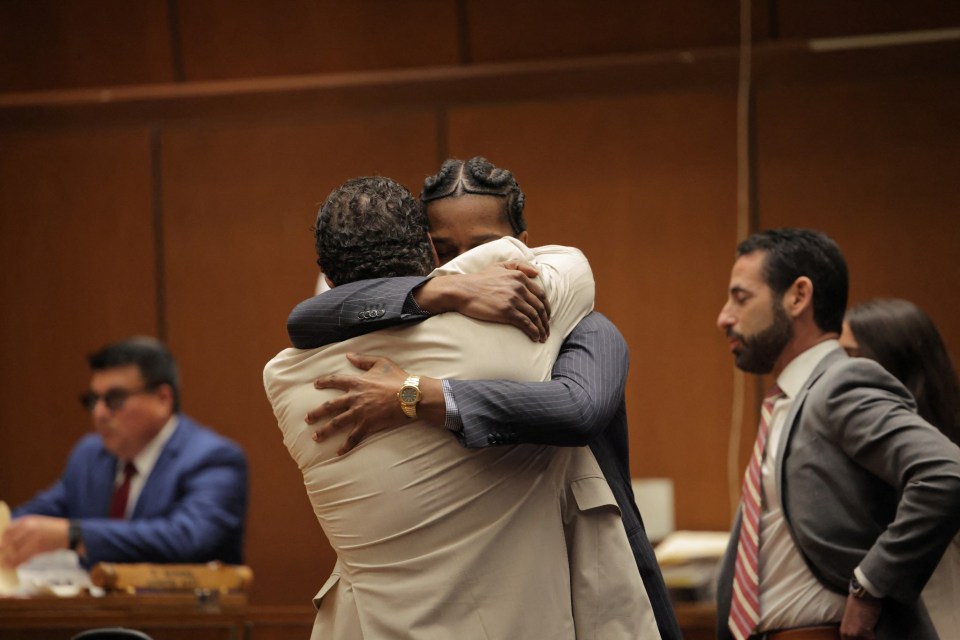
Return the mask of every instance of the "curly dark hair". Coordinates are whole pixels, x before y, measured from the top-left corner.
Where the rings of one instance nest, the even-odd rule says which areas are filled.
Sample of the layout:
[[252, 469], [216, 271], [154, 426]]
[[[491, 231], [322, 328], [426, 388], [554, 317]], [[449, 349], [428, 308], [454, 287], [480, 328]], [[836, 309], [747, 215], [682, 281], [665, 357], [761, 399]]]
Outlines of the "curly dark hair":
[[840, 248], [831, 238], [819, 231], [795, 228], [782, 228], [756, 232], [737, 246], [737, 257], [760, 251], [766, 252], [763, 264], [763, 279], [779, 299], [800, 276], [807, 276], [813, 284], [813, 303], [814, 321], [821, 331], [840, 333], [848, 296], [848, 269]]
[[434, 254], [429, 240], [427, 221], [423, 206], [405, 187], [386, 177], [373, 176], [356, 178], [346, 182], [331, 193], [320, 207], [314, 228], [315, 242], [319, 265], [333, 283], [340, 285], [359, 280], [384, 277], [422, 275], [430, 272], [435, 265]]
[[523, 215], [525, 197], [512, 173], [508, 170], [497, 167], [483, 157], [477, 156], [465, 161], [450, 158], [444, 162], [438, 173], [425, 179], [420, 197], [423, 203], [450, 197], [460, 197], [467, 194], [488, 195], [503, 198], [503, 213], [516, 237], [528, 228]]

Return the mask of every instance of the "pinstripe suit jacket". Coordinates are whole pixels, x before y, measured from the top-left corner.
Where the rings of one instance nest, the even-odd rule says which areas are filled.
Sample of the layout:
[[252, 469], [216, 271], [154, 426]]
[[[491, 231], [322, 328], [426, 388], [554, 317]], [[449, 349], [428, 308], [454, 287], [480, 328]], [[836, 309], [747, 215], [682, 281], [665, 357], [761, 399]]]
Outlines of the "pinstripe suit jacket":
[[[469, 447], [484, 447], [496, 444], [527, 443], [567, 446], [589, 445], [618, 503], [631, 547], [663, 639], [680, 639], [681, 634], [654, 552], [645, 532], [631, 487], [628, 454], [627, 419], [624, 394], [629, 358], [626, 342], [613, 324], [600, 313], [591, 313], [576, 326], [563, 344], [549, 382], [482, 381], [472, 380], [450, 381], [463, 422], [462, 442]], [[311, 348], [393, 325], [421, 320], [429, 316], [413, 304], [411, 292], [428, 278], [412, 277], [362, 281], [342, 286], [300, 303], [291, 313], [287, 327], [292, 343], [299, 348]]]

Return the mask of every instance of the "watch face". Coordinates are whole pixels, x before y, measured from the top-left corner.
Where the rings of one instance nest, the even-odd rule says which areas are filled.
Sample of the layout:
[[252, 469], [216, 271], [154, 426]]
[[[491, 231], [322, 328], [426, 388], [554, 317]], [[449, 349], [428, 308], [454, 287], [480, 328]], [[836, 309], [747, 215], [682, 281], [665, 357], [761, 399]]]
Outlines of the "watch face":
[[418, 391], [419, 391], [416, 387], [408, 386], [403, 386], [400, 391], [400, 401], [406, 404], [411, 404], [417, 402], [418, 398]]

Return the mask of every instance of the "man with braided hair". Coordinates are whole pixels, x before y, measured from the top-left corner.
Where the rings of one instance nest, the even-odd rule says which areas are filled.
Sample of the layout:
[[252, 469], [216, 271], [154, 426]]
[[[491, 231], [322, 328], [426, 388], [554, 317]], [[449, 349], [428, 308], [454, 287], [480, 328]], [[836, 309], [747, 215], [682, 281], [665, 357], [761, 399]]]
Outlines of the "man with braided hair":
[[[440, 262], [444, 264], [461, 253], [486, 242], [508, 235], [526, 243], [528, 235], [526, 221], [523, 214], [525, 197], [512, 173], [506, 169], [498, 168], [482, 157], [475, 157], [467, 161], [451, 160], [444, 162], [437, 174], [425, 179], [421, 199], [427, 208], [431, 234]], [[459, 207], [472, 202], [482, 208], [483, 213], [472, 218], [465, 217]], [[485, 198], [469, 198], [462, 200], [466, 196], [492, 196]]]
[[[632, 551], [663, 638], [679, 639], [681, 635], [664, 582], [632, 492], [629, 469], [627, 419], [624, 391], [629, 363], [627, 344], [615, 326], [604, 316], [595, 312], [588, 314], [564, 340], [549, 382], [528, 382], [421, 378], [421, 414], [434, 425], [448, 427], [466, 448], [479, 449], [521, 442], [569, 447], [589, 445], [616, 498]], [[475, 273], [428, 278], [393, 278], [352, 283], [302, 302], [291, 314], [287, 327], [294, 346], [311, 348], [392, 325], [405, 325], [452, 310], [482, 320], [512, 324], [540, 342], [549, 338], [548, 312], [536, 285], [522, 265], [506, 264]], [[442, 264], [473, 248], [506, 235], [527, 242], [523, 192], [510, 171], [497, 167], [480, 156], [466, 161], [452, 159], [445, 161], [436, 175], [426, 178], [420, 199], [425, 203], [432, 238]], [[344, 389], [344, 396], [315, 408], [306, 416], [309, 423], [327, 422], [319, 427], [317, 438], [326, 438], [344, 427], [350, 433], [340, 451], [345, 452], [370, 433], [406, 422], [397, 402], [397, 390], [406, 378], [406, 372], [388, 359], [353, 355], [350, 361], [369, 372], [361, 376], [322, 376], [317, 387]]]
[[[317, 597], [318, 612], [313, 637], [319, 640], [357, 638], [502, 638], [658, 638], [656, 624], [639, 575], [630, 566], [631, 553], [613, 495], [589, 449], [529, 445], [465, 449], [443, 429], [421, 423], [409, 429], [381, 430], [341, 456], [332, 440], [314, 442], [312, 429], [302, 418], [318, 399], [312, 382], [322, 373], [350, 371], [346, 355], [355, 351], [387, 353], [415, 373], [436, 380], [449, 377], [508, 377], [533, 381], [547, 379], [563, 338], [592, 307], [593, 281], [588, 262], [578, 250], [557, 246], [531, 249], [507, 237], [465, 253], [434, 274], [471, 272], [493, 262], [524, 261], [553, 310], [554, 336], [540, 344], [503, 325], [477, 321], [458, 314], [446, 314], [407, 326], [388, 328], [312, 350], [285, 349], [264, 370], [265, 387], [289, 451], [302, 472], [311, 505], [339, 559], [333, 574]], [[358, 178], [333, 191], [321, 207], [314, 230], [320, 265], [335, 291], [355, 279], [390, 274], [423, 278], [437, 262], [421, 203], [398, 184], [386, 178]], [[418, 419], [417, 374], [407, 379], [403, 398], [405, 415]], [[341, 392], [320, 390], [333, 403]]]

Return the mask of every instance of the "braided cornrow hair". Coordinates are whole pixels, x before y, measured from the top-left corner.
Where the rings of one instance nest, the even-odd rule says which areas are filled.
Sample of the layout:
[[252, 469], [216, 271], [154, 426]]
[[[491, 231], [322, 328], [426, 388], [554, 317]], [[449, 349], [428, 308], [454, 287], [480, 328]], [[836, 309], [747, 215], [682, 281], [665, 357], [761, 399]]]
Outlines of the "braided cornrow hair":
[[451, 159], [446, 160], [436, 174], [425, 179], [420, 198], [423, 203], [450, 197], [456, 198], [466, 194], [487, 195], [504, 198], [503, 212], [508, 221], [515, 236], [519, 236], [526, 228], [526, 222], [523, 215], [525, 197], [513, 175], [509, 170], [498, 168], [483, 157], [477, 156], [466, 161]]

